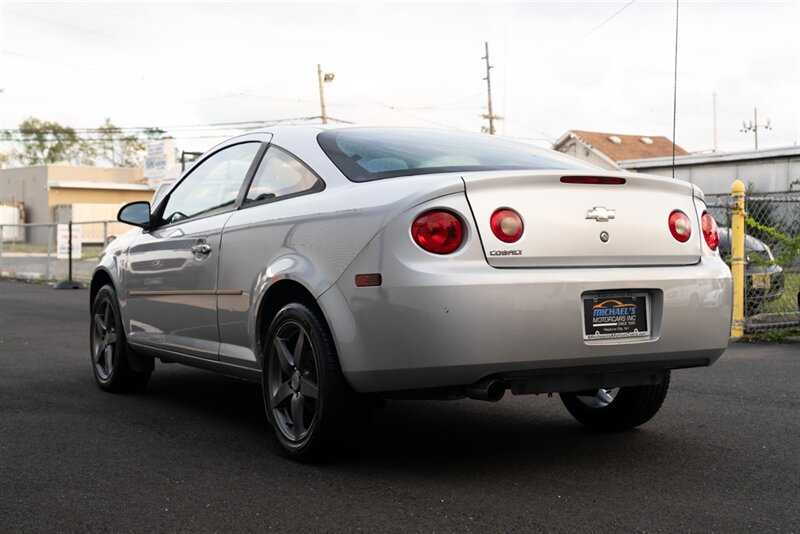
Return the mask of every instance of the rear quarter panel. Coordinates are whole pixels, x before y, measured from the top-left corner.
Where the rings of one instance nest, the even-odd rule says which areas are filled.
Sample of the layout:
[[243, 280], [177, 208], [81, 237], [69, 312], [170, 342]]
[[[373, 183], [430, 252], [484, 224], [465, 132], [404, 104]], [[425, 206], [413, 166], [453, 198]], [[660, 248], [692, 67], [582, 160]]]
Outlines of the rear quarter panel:
[[463, 182], [458, 175], [430, 175], [357, 184], [351, 183], [336, 183], [320, 192], [242, 209], [233, 214], [223, 231], [218, 284], [218, 318], [222, 345], [221, 360], [248, 366], [260, 366], [259, 356], [255, 354], [259, 335], [258, 311], [268, 290], [278, 281], [288, 279], [302, 284], [315, 299], [333, 285], [358, 254], [383, 227], [400, 213], [431, 198], [463, 191]]

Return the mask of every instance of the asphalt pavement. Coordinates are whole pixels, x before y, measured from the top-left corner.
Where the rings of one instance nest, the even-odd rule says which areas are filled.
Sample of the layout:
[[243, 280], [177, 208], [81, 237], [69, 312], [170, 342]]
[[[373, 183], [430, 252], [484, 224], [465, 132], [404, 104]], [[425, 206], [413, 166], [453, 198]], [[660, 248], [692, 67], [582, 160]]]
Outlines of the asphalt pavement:
[[133, 396], [102, 393], [94, 384], [88, 352], [88, 290], [56, 291], [47, 286], [0, 281], [0, 532], [170, 531], [278, 532], [582, 532], [800, 532], [800, 345], [736, 344], [711, 368], [674, 371], [670, 393], [657, 418], [637, 430], [615, 434], [589, 433], [572, 420], [556, 396], [507, 397], [495, 404], [476, 401], [392, 401], [376, 412], [351, 454], [342, 460], [319, 465], [297, 464], [282, 456], [268, 429], [257, 385], [176, 365], [158, 365], [146, 390]]

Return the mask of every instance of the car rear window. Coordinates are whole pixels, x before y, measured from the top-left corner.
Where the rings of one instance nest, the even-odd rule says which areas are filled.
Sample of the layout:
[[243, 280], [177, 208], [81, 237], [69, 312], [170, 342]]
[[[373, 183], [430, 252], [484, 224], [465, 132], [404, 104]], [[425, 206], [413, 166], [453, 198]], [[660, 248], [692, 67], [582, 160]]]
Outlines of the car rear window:
[[594, 168], [555, 152], [533, 147], [522, 143], [488, 135], [427, 129], [403, 128], [348, 128], [339, 130], [328, 130], [319, 134], [318, 141], [322, 149], [348, 179], [359, 182], [413, 175], [439, 173], [508, 170], [573, 170]]

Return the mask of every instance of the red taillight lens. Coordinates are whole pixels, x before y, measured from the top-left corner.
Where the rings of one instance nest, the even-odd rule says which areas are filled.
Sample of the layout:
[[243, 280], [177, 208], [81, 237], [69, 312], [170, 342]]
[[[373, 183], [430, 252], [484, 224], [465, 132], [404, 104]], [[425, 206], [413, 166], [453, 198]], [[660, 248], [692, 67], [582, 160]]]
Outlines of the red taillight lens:
[[414, 240], [424, 250], [437, 254], [450, 254], [460, 247], [463, 241], [463, 225], [460, 219], [452, 213], [444, 210], [432, 210], [422, 214], [416, 218], [411, 227], [411, 233]]
[[709, 248], [713, 251], [717, 250], [719, 243], [719, 236], [717, 224], [711, 215], [704, 211], [701, 220], [701, 225], [704, 238]]
[[691, 224], [690, 220], [686, 214], [678, 209], [671, 212], [669, 219], [669, 228], [672, 235], [678, 242], [687, 242], [691, 236]]
[[516, 242], [522, 235], [524, 228], [522, 220], [517, 212], [508, 208], [502, 208], [495, 211], [491, 217], [490, 222], [492, 230], [495, 236], [502, 241], [508, 243]]

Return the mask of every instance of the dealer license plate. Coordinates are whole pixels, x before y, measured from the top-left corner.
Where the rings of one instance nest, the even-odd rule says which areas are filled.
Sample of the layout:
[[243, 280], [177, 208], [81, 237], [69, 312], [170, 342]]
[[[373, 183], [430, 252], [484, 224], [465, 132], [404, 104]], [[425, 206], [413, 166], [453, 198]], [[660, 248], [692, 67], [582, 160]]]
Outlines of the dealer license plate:
[[583, 296], [584, 328], [584, 340], [595, 340], [649, 337], [649, 296], [645, 293], [617, 293], [615, 294], [588, 294]]
[[769, 273], [761, 273], [757, 274], [752, 274], [752, 284], [753, 288], [762, 289], [766, 289], [770, 287], [771, 282]]

